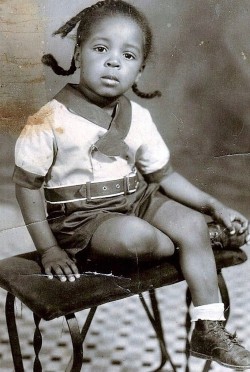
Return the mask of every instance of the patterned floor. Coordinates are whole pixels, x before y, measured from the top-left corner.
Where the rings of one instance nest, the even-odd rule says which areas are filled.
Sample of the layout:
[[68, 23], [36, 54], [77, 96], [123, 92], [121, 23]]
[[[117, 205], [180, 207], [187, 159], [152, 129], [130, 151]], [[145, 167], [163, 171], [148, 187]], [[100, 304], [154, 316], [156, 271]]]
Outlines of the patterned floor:
[[[137, 372], [152, 371], [160, 361], [157, 340], [137, 296], [131, 298], [104, 305], [98, 309], [85, 343], [84, 352], [84, 365], [81, 371], [90, 372]], [[186, 286], [184, 282], [175, 285], [157, 290], [165, 333], [170, 352], [179, 372], [185, 372], [185, 357], [183, 352], [185, 343], [185, 294]], [[237, 267], [226, 269], [224, 273], [230, 292], [232, 308], [228, 328], [231, 331], [237, 330], [238, 336], [250, 350], [250, 290], [249, 279], [250, 261]], [[43, 347], [40, 355], [44, 372], [64, 372], [71, 355], [70, 338], [66, 323], [61, 319], [57, 319], [50, 322], [42, 322], [40, 327], [43, 335]], [[30, 311], [18, 302], [16, 307], [25, 368], [25, 372], [33, 371], [33, 353], [32, 340], [34, 327]], [[7, 372], [13, 372], [13, 367], [6, 329], [4, 314], [4, 302], [5, 292], [0, 290], [0, 371]], [[204, 362], [195, 358], [190, 358], [190, 372], [201, 372]], [[211, 371], [218, 372], [228, 371], [229, 370], [213, 363]], [[76, 314], [82, 324], [86, 315], [86, 311]], [[164, 371], [171, 372], [171, 366], [167, 365]]]

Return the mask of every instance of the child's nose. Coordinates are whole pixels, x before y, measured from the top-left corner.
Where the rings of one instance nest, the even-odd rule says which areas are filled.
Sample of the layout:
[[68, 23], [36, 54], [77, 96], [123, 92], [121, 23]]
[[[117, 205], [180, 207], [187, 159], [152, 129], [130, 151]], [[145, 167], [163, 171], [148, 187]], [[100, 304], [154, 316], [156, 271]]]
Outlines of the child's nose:
[[120, 68], [121, 64], [121, 62], [119, 58], [120, 57], [114, 56], [110, 57], [106, 62], [106, 66], [109, 67], [116, 68]]

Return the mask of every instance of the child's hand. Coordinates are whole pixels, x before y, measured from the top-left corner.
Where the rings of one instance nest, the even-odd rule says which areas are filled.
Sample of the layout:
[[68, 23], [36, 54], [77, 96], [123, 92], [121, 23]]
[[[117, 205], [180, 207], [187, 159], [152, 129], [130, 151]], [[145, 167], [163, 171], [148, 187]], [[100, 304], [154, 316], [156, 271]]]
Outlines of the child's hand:
[[[215, 220], [213, 221], [220, 223], [226, 227], [229, 231], [231, 235], [237, 234], [241, 234], [245, 233], [248, 229], [248, 221], [243, 215], [236, 211], [227, 207], [220, 203], [219, 203], [214, 206], [211, 213], [211, 217]], [[249, 234], [248, 233], [246, 240], [247, 244], [250, 238]]]
[[45, 272], [48, 276], [49, 279], [53, 279], [54, 275], [59, 277], [60, 281], [64, 282], [68, 280], [71, 282], [75, 281], [75, 279], [80, 277], [78, 269], [73, 260], [69, 257], [67, 253], [59, 247], [56, 246], [49, 249], [43, 253], [41, 259]]

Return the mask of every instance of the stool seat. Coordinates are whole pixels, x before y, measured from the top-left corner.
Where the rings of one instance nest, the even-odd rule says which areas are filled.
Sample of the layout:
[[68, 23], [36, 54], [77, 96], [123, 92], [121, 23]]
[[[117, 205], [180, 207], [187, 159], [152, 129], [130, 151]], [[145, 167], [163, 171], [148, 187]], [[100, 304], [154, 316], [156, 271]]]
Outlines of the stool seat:
[[[81, 278], [73, 282], [61, 282], [57, 279], [49, 280], [42, 270], [38, 253], [36, 252], [30, 252], [24, 254], [4, 259], [0, 261], [0, 286], [19, 299], [41, 318], [48, 320], [113, 301], [121, 299], [153, 289], [173, 284], [178, 282], [184, 280], [179, 267], [176, 255], [168, 259], [156, 263], [152, 266], [139, 266], [137, 270], [120, 272], [120, 275], [117, 271], [107, 272], [92, 271], [90, 266], [87, 270], [81, 271]], [[227, 267], [240, 264], [247, 260], [247, 257], [243, 250], [238, 249], [214, 249], [215, 258], [218, 270]]]

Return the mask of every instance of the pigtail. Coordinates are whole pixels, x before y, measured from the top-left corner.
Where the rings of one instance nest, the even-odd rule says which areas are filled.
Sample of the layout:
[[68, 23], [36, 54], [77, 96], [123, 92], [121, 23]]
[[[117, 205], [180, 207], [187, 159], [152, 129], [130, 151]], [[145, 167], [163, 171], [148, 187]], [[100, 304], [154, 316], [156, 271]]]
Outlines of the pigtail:
[[[62, 38], [66, 37], [76, 26], [87, 13], [103, 6], [106, 2], [107, 1], [99, 1], [99, 2], [90, 7], [85, 9], [72, 18], [64, 25], [54, 32], [53, 35], [61, 35]], [[68, 76], [73, 74], [76, 70], [75, 60], [74, 56], [72, 57], [70, 69], [66, 70], [60, 66], [59, 66], [57, 61], [52, 54], [47, 54], [42, 57], [42, 63], [52, 68], [52, 69], [57, 75]]]
[[68, 34], [69, 33], [74, 29], [78, 22], [80, 22], [81, 18], [87, 13], [90, 8], [86, 8], [68, 21], [67, 20], [66, 24], [61, 27], [53, 33], [53, 36], [57, 35], [61, 35], [62, 38], [66, 37]]
[[[60, 66], [59, 66], [57, 61], [52, 54], [47, 54], [42, 57], [42, 63], [47, 66], [51, 67], [54, 72], [58, 75], [67, 76], [74, 74], [76, 70], [75, 60], [74, 56], [72, 57], [70, 69], [66, 70]], [[85, 9], [79, 13], [68, 21], [68, 22], [53, 33], [54, 36], [60, 34], [63, 39], [65, 37], [74, 29], [78, 22], [80, 22], [81, 18], [87, 11], [87, 9]]]
[[161, 97], [162, 95], [162, 93], [161, 92], [157, 90], [151, 93], [144, 93], [139, 90], [137, 85], [135, 82], [132, 87], [133, 92], [139, 97], [141, 98], [150, 99], [157, 97]]
[[43, 64], [48, 66], [52, 68], [52, 69], [57, 75], [68, 76], [74, 74], [74, 73], [76, 70], [74, 55], [71, 61], [71, 65], [69, 69], [67, 70], [64, 69], [60, 66], [59, 66], [57, 61], [52, 54], [47, 54], [43, 56], [41, 60]]
[[[89, 7], [85, 9], [80, 12], [75, 16], [68, 21], [67, 20], [66, 24], [61, 27], [53, 33], [53, 35], [57, 35], [60, 34], [62, 38], [63, 38], [74, 29], [78, 22], [80, 22], [84, 15], [85, 16], [87, 13], [92, 12], [92, 11], [102, 7], [103, 6], [107, 3], [107, 0], [105, 1], [100, 1], [90, 7]], [[111, 1], [114, 2], [114, 0]]]

